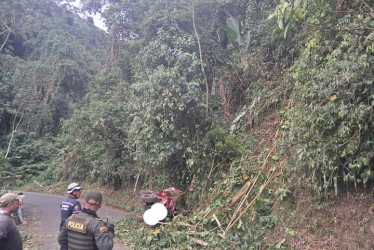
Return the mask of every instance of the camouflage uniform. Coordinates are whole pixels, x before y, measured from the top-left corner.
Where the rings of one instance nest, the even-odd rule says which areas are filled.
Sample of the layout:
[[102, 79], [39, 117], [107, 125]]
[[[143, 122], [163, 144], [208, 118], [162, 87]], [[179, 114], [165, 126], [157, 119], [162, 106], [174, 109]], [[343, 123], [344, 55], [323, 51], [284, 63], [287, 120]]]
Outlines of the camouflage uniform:
[[107, 225], [99, 218], [94, 211], [84, 208], [83, 210], [69, 217], [62, 228], [58, 237], [58, 242], [61, 244], [68, 244], [68, 250], [79, 250], [83, 249], [88, 250], [110, 250], [113, 248], [113, 244], [114, 230], [108, 230]]

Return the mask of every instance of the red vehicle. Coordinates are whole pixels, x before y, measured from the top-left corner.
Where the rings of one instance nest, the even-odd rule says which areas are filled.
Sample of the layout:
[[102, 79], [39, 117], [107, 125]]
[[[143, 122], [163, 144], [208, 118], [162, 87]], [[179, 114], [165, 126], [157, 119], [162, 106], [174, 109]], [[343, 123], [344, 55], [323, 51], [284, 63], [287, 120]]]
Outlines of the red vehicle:
[[167, 217], [172, 218], [177, 215], [179, 214], [179, 212], [176, 208], [176, 203], [173, 197], [177, 195], [182, 191], [173, 187], [171, 187], [157, 192], [155, 192], [151, 190], [140, 190], [141, 200], [145, 209], [146, 210], [150, 209], [152, 205], [158, 202], [163, 204], [167, 209], [168, 212]]

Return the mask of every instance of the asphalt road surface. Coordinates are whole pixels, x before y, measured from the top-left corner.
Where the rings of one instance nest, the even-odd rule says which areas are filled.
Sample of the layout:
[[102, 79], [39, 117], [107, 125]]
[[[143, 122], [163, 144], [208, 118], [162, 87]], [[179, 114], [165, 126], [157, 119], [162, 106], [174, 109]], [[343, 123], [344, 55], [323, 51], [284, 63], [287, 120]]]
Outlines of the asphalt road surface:
[[[61, 202], [67, 197], [48, 194], [27, 192], [25, 193], [23, 214], [28, 223], [25, 225], [20, 225], [19, 229], [23, 237], [29, 240], [25, 241], [24, 249], [41, 250], [60, 250], [57, 240], [59, 231], [60, 217], [60, 209], [59, 209]], [[97, 213], [99, 217], [105, 220], [107, 217], [110, 221], [114, 222], [123, 218], [126, 216], [126, 212], [116, 209], [104, 206]], [[115, 242], [114, 249], [119, 250], [128, 250], [129, 248], [118, 242]], [[80, 200], [81, 204], [82, 200]]]

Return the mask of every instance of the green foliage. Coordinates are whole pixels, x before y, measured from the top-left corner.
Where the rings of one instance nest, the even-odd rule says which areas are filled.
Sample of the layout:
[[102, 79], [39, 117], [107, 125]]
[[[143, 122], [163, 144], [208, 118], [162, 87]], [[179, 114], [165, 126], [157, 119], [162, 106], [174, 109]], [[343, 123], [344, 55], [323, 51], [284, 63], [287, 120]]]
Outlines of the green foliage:
[[208, 166], [212, 164], [219, 168], [220, 172], [226, 168], [230, 165], [231, 161], [240, 156], [242, 152], [241, 143], [239, 139], [234, 135], [230, 134], [225, 130], [221, 128], [216, 128], [212, 130], [207, 132], [205, 137], [201, 141], [201, 142], [193, 147], [193, 150], [189, 149], [193, 154], [189, 158], [188, 164], [191, 169], [192, 173], [201, 175], [201, 178], [205, 178], [205, 175], [209, 173], [209, 168]]
[[[185, 50], [192, 44], [191, 37], [183, 35], [176, 27], [169, 27], [168, 31], [160, 30], [156, 39], [143, 49], [131, 63], [135, 81], [130, 84], [125, 82], [119, 84], [121, 76], [119, 69], [106, 77], [98, 79], [95, 87], [91, 89], [86, 107], [82, 110], [74, 114], [73, 118], [64, 125], [64, 129], [68, 135], [68, 141], [72, 138], [80, 143], [69, 144], [68, 152], [67, 168], [73, 170], [69, 177], [76, 176], [97, 180], [110, 184], [115, 180], [116, 186], [131, 182], [139, 171], [145, 173], [145, 178], [151, 179], [152, 174], [157, 174], [157, 185], [168, 185], [168, 180], [180, 166], [173, 166], [177, 161], [181, 162], [184, 148], [188, 146], [197, 128], [194, 122], [200, 123], [203, 113], [199, 83], [199, 79], [194, 77], [194, 73], [198, 67], [198, 61], [194, 53]], [[71, 165], [78, 165], [79, 169], [71, 169]], [[163, 174], [169, 177], [160, 179]], [[127, 104], [124, 100], [131, 100]]]
[[3, 157], [4, 154], [1, 150], [0, 153], [0, 184], [1, 190], [6, 189], [11, 183], [12, 182], [14, 177], [15, 177], [14, 171], [11, 165], [8, 161], [8, 160]]
[[[215, 185], [221, 180], [222, 175], [232, 173], [234, 177], [236, 173], [234, 169], [238, 168], [238, 164], [232, 163], [241, 158], [240, 157], [243, 152], [243, 147], [240, 140], [234, 135], [230, 134], [225, 130], [221, 128], [216, 128], [207, 132], [204, 138], [202, 138], [199, 142], [187, 149], [186, 156], [188, 160], [186, 162], [188, 169], [185, 173], [187, 181], [191, 181], [194, 177], [196, 184], [194, 188], [196, 190], [187, 197], [186, 196], [188, 205], [192, 206], [198, 201], [207, 198], [207, 195], [215, 189]], [[240, 179], [242, 173], [239, 173]]]
[[132, 84], [130, 90], [134, 93], [131, 108], [132, 117], [129, 132], [130, 144], [134, 146], [134, 160], [140, 161], [147, 171], [163, 165], [175, 157], [179, 157], [198, 129], [196, 125], [202, 121], [203, 109], [201, 98], [202, 94], [199, 85], [200, 80], [194, 74], [198, 67], [198, 61], [195, 55], [185, 50], [191, 43], [191, 38], [182, 36], [178, 30], [172, 28], [168, 31], [159, 31], [158, 39], [142, 50], [138, 59], [139, 67], [145, 62], [150, 65], [138, 69], [136, 73], [137, 82]]
[[[7, 117], [7, 110], [9, 110], [11, 106], [11, 101], [14, 94], [12, 85], [10, 83], [9, 77], [8, 73], [3, 70], [1, 66], [0, 69], [0, 124], [3, 124]], [[4, 132], [6, 132], [1, 129], [0, 130], [0, 135], [4, 133]]]
[[[70, 12], [52, 1], [45, 3], [40, 1], [27, 3], [21, 0], [16, 3], [5, 1], [2, 5], [1, 12], [9, 9], [9, 13], [4, 13], [0, 16], [4, 26], [12, 30], [12, 35], [8, 41], [4, 40], [5, 47], [3, 51], [8, 55], [1, 54], [2, 81], [1, 88], [8, 88], [7, 100], [8, 108], [3, 111], [8, 121], [2, 121], [5, 128], [9, 127], [16, 110], [22, 119], [21, 127], [28, 132], [36, 132], [42, 136], [48, 133], [56, 133], [59, 129], [59, 120], [71, 114], [70, 104], [78, 102], [86, 92], [89, 78], [91, 74], [101, 68], [100, 62], [103, 49], [99, 49], [95, 46], [105, 46], [105, 34], [92, 27], [76, 16], [73, 24], [70, 25], [63, 21], [66, 16], [75, 16]], [[0, 41], [5, 34], [1, 34]]]
[[[64, 176], [81, 180], [86, 178], [93, 181], [111, 185], [117, 188], [130, 183], [136, 173], [136, 169], [133, 169], [130, 154], [127, 148], [126, 141], [127, 133], [122, 130], [123, 123], [128, 119], [128, 112], [125, 105], [119, 101], [127, 96], [122, 93], [123, 88], [120, 84], [116, 95], [102, 94], [100, 98], [93, 91], [91, 94], [90, 104], [75, 112], [72, 118], [63, 122], [63, 126], [64, 134], [61, 135], [61, 139], [64, 145], [64, 157], [63, 162], [65, 171]], [[114, 74], [107, 76], [106, 80], [110, 81], [117, 78]], [[100, 92], [101, 90], [95, 90]]]
[[[306, 20], [309, 22], [328, 23], [326, 29], [316, 31], [310, 34], [310, 38], [303, 52], [293, 68], [293, 74], [295, 81], [294, 95], [295, 107], [288, 112], [288, 122], [287, 129], [291, 129], [290, 140], [295, 143], [297, 162], [294, 169], [308, 172], [307, 178], [318, 192], [325, 192], [331, 188], [338, 192], [338, 188], [342, 181], [356, 185], [359, 183], [366, 184], [373, 179], [372, 170], [374, 146], [373, 141], [373, 102], [373, 61], [373, 43], [367, 42], [370, 29], [364, 27], [370, 24], [370, 13], [363, 13], [359, 15], [345, 15], [334, 17], [321, 15], [319, 20], [313, 15]], [[350, 11], [356, 11], [359, 6], [352, 3]], [[363, 29], [356, 30], [357, 26]]]
[[[50, 134], [56, 135], [60, 129], [60, 119], [71, 115], [75, 104], [80, 102], [87, 90], [89, 78], [102, 67], [104, 46], [107, 34], [90, 25], [57, 1], [44, 0], [46, 1], [2, 1], [0, 11], [0, 45], [2, 49], [0, 56], [0, 147], [5, 150], [10, 144], [10, 153], [8, 161], [12, 167], [13, 174], [18, 176], [17, 185], [37, 176], [48, 168], [48, 181], [58, 180], [61, 176], [61, 168], [58, 156], [53, 154], [54, 146], [50, 144]], [[15, 137], [11, 144], [10, 134], [15, 131]], [[19, 122], [20, 127], [14, 130]], [[11, 34], [7, 37], [8, 30]]]
[[50, 161], [56, 154], [56, 149], [50, 137], [39, 139], [35, 133], [28, 134], [21, 132], [15, 134], [10, 152], [7, 159], [2, 159], [2, 174], [5, 175], [5, 180], [7, 179], [11, 180], [11, 186], [18, 186], [29, 182], [38, 176], [49, 167]]
[[237, 49], [239, 48], [241, 53], [242, 52], [247, 52], [250, 44], [250, 42], [251, 36], [249, 31], [245, 34], [243, 34], [243, 39], [242, 36], [242, 32], [240, 28], [239, 21], [229, 14], [229, 18], [227, 20], [227, 25], [221, 25], [220, 28], [227, 32], [227, 35], [229, 39], [234, 45]]
[[269, 14], [269, 19], [276, 18], [277, 18], [277, 22], [279, 29], [285, 30], [284, 31], [284, 38], [288, 37], [287, 36], [287, 33], [290, 27], [292, 27], [299, 20], [304, 18], [307, 5], [307, 1], [305, 0], [297, 0], [289, 2], [282, 0], [281, 0], [278, 6], [276, 7], [274, 12], [270, 15]]

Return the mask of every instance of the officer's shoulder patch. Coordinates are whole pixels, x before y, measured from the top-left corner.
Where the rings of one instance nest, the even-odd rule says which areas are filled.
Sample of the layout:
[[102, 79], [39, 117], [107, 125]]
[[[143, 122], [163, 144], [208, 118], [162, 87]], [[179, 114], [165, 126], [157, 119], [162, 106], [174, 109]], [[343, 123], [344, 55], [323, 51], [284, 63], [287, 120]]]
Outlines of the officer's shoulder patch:
[[101, 226], [99, 229], [101, 233], [106, 232], [107, 231], [107, 227], [105, 226]]
[[77, 204], [75, 207], [74, 205], [74, 210], [79, 210], [79, 206]]

